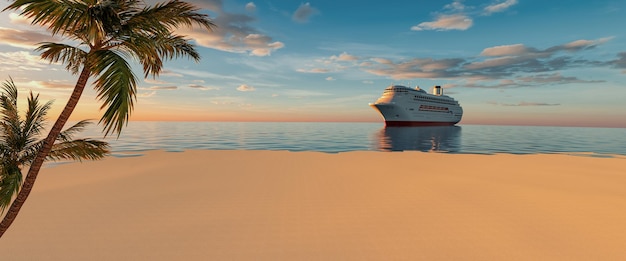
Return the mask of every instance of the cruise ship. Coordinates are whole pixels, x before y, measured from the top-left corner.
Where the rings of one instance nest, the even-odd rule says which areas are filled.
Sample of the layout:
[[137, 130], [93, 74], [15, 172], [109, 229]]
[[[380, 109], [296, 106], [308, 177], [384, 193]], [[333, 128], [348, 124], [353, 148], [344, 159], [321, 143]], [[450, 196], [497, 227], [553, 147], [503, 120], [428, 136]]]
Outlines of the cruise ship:
[[463, 111], [458, 101], [444, 94], [442, 86], [434, 86], [431, 95], [418, 87], [414, 88], [398, 85], [391, 85], [385, 89], [382, 96], [374, 103], [368, 104], [381, 113], [387, 126], [438, 126], [453, 125], [461, 121]]

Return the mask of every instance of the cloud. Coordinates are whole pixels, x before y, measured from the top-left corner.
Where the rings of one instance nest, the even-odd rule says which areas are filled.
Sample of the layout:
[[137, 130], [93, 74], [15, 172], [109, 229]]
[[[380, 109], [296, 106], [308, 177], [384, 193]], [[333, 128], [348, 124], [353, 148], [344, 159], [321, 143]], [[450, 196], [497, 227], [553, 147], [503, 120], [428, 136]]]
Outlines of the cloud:
[[[622, 52], [618, 54], [618, 59], [614, 60], [609, 62], [613, 67], [621, 69], [626, 69], [626, 52]], [[625, 70], [621, 72], [626, 74], [626, 70]]]
[[161, 80], [146, 78], [145, 77], [144, 82], [145, 82], [149, 84], [167, 84], [169, 83]]
[[522, 44], [515, 44], [513, 45], [505, 45], [486, 48], [482, 51], [480, 55], [483, 56], [501, 56], [516, 55], [520, 55], [528, 52], [529, 51], [527, 47]]
[[330, 81], [334, 81], [337, 79], [333, 79], [335, 78], [328, 76], [330, 77], [325, 78], [325, 80]]
[[449, 4], [445, 5], [442, 11], [435, 14], [435, 18], [433, 21], [423, 22], [409, 28], [413, 31], [423, 31], [428, 30], [443, 31], [458, 30], [462, 31], [467, 30], [472, 27], [474, 23], [474, 18], [472, 17], [483, 15], [490, 15], [498, 12], [502, 12], [517, 4], [517, 0], [498, 0], [499, 2], [486, 6], [481, 13], [481, 11], [473, 11], [475, 7], [464, 5], [462, 0], [456, 0]]
[[605, 43], [612, 38], [608, 37], [590, 40], [582, 39], [544, 49], [535, 48], [521, 44], [502, 45], [485, 48], [478, 56], [451, 58], [446, 59], [418, 58], [404, 59], [397, 61], [383, 57], [363, 58], [363, 62], [357, 62], [359, 68], [368, 73], [397, 80], [421, 78], [434, 79], [461, 79], [467, 83], [462, 86], [473, 88], [500, 88], [562, 84], [579, 83], [592, 83], [603, 82], [599, 80], [587, 80], [572, 76], [564, 75], [560, 72], [570, 69], [584, 67], [609, 67], [621, 69], [626, 69], [626, 52], [619, 54], [617, 59], [609, 61], [598, 61], [580, 58], [580, 53]]
[[578, 40], [559, 46], [554, 47], [550, 49], [547, 50], [549, 51], [558, 51], [562, 50], [571, 51], [576, 51], [594, 48], [599, 45], [603, 44], [613, 39], [613, 37], [604, 37], [606, 38], [602, 38], [594, 40]]
[[433, 30], [443, 31], [454, 30], [466, 30], [473, 25], [473, 20], [469, 17], [463, 14], [456, 14], [452, 15], [442, 15], [438, 16], [436, 20], [431, 22], [423, 22], [410, 28], [414, 31]]
[[208, 91], [215, 90], [220, 90], [220, 88], [218, 87], [209, 86], [205, 86], [197, 84], [189, 84], [188, 87], [200, 90]]
[[[179, 29], [180, 34], [186, 35], [191, 39], [195, 40], [198, 45], [222, 51], [234, 53], [246, 53], [253, 56], [269, 56], [273, 52], [284, 47], [284, 43], [274, 40], [250, 25], [256, 18], [245, 14], [230, 13], [223, 11], [221, 1], [210, 1], [208, 2], [202, 2], [200, 6], [204, 6], [216, 12], [217, 16], [211, 20], [217, 25], [213, 32], [208, 32], [204, 29], [195, 27], [191, 29], [187, 28], [183, 28]], [[255, 3], [247, 3], [246, 8], [252, 5]]]
[[519, 106], [523, 107], [536, 106], [559, 106], [560, 104], [545, 103], [537, 102], [522, 102], [524, 101], [515, 104], [503, 103], [496, 103], [496, 105], [507, 106]]
[[32, 23], [32, 18], [28, 18], [17, 13], [10, 13], [9, 16], [10, 23], [16, 25], [26, 25], [30, 26]]
[[49, 35], [51, 34], [40, 33], [36, 31], [26, 31], [14, 29], [0, 27], [0, 45], [2, 44], [9, 45], [15, 47], [32, 50], [38, 46], [40, 42], [56, 42], [59, 40]]
[[300, 23], [304, 23], [309, 21], [310, 17], [318, 13], [318, 10], [312, 7], [311, 6], [309, 2], [306, 3], [302, 4], [301, 4], [295, 12], [293, 13], [292, 18], [295, 21]]
[[487, 73], [491, 75], [499, 74], [504, 75], [510, 75], [516, 72], [530, 72], [532, 73], [554, 71], [579, 65], [586, 65], [593, 64], [593, 61], [583, 60], [575, 60], [567, 56], [557, 56], [561, 51], [566, 51], [571, 53], [590, 49], [607, 42], [613, 37], [607, 37], [594, 40], [578, 40], [541, 50], [534, 48], [528, 47], [522, 44], [504, 45], [486, 48], [481, 52], [481, 56], [488, 57], [487, 59], [470, 62], [464, 65], [465, 69]]
[[567, 77], [563, 76], [559, 73], [553, 73], [551, 74], [542, 74], [529, 76], [517, 77], [516, 79], [518, 83], [522, 85], [527, 84], [540, 84], [557, 83], [561, 84], [570, 83], [585, 83], [604, 82], [602, 81], [588, 81], [579, 79], [576, 77]]
[[256, 5], [252, 2], [250, 2], [245, 5], [245, 9], [250, 12], [252, 12], [256, 11]]
[[294, 89], [284, 89], [280, 91], [280, 95], [282, 96], [286, 96], [292, 98], [298, 98], [313, 97], [328, 96], [332, 94], [328, 93], [325, 93], [306, 90]]
[[40, 71], [45, 68], [49, 67], [49, 62], [43, 60], [38, 56], [32, 55], [28, 52], [24, 51], [20, 51], [16, 52], [0, 52], [0, 71]]
[[446, 78], [458, 76], [458, 72], [456, 72], [452, 69], [457, 67], [465, 61], [462, 59], [444, 59], [438, 60], [427, 58], [416, 58], [405, 61], [395, 63], [387, 59], [377, 58], [371, 59], [377, 63], [365, 68], [365, 71], [375, 75], [383, 76], [387, 76], [393, 79], [433, 78]]
[[33, 84], [42, 88], [51, 89], [73, 89], [75, 84], [67, 82], [63, 81], [31, 81]]
[[348, 54], [345, 51], [338, 56], [334, 55], [330, 57], [330, 60], [341, 61], [356, 61], [360, 59], [356, 56]]
[[136, 95], [139, 97], [145, 98], [149, 97], [153, 97], [158, 92], [154, 91], [149, 91], [151, 92], [140, 92]]
[[327, 73], [332, 71], [330, 69], [322, 68], [313, 68], [311, 69], [297, 69], [298, 72], [307, 73]]
[[362, 82], [362, 83], [367, 84], [373, 84], [374, 82], [370, 80], [365, 80], [363, 81]]
[[515, 0], [504, 0], [506, 1], [487, 6], [484, 8], [485, 14], [488, 15], [495, 13], [502, 12], [506, 10], [517, 3], [519, 1]]
[[316, 64], [307, 65], [308, 68], [301, 68], [297, 69], [298, 72], [307, 73], [323, 73], [343, 71], [355, 65], [359, 64], [361, 58], [344, 52], [338, 55], [334, 55], [327, 57], [315, 59]]
[[449, 9], [455, 11], [462, 11], [466, 9], [466, 7], [462, 2], [462, 0], [455, 0], [453, 3], [445, 5], [444, 8], [445, 9]]
[[243, 84], [238, 87], [237, 86], [237, 91], [246, 92], [251, 92], [256, 90], [253, 86], [245, 85], [247, 84]]
[[487, 78], [481, 79], [487, 83], [479, 83], [480, 81], [467, 82], [461, 86], [468, 88], [485, 88], [496, 89], [514, 87], [523, 87], [544, 86], [558, 84], [583, 83], [594, 83], [605, 82], [601, 80], [584, 80], [571, 76], [563, 76], [557, 72], [558, 73], [529, 75], [513, 77], [509, 79], [502, 79], [493, 84], [488, 84], [491, 79]]
[[162, 72], [161, 70], [160, 76], [164, 76], [177, 77], [183, 77], [183, 75], [179, 73], [166, 69], [165, 68]]
[[179, 88], [176, 86], [150, 86], [152, 87], [142, 88], [140, 89], [147, 90], [176, 90]]

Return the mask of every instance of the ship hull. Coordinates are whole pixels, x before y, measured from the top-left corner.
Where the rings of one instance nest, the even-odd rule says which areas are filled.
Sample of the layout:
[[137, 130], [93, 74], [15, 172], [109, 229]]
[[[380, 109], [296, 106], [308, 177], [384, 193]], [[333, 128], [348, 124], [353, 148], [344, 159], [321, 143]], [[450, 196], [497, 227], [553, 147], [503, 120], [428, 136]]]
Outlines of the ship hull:
[[456, 124], [461, 121], [462, 110], [459, 106], [456, 110], [451, 109], [445, 112], [421, 111], [418, 109], [420, 104], [411, 104], [408, 106], [401, 106], [391, 103], [375, 103], [369, 105], [378, 111], [379, 111], [385, 122], [385, 126], [451, 126]]
[[385, 125], [390, 127], [394, 127], [415, 126], [452, 126], [458, 123], [458, 121], [452, 122], [444, 122], [424, 121], [385, 121]]

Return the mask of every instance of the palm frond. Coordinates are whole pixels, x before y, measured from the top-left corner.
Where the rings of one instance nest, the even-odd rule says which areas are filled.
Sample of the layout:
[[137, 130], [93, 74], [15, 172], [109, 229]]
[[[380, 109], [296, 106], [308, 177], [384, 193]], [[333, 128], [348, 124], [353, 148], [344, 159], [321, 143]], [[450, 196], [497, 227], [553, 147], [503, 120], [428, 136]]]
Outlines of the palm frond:
[[76, 160], [80, 161], [85, 160], [95, 160], [104, 158], [109, 152], [109, 144], [106, 142], [96, 140], [88, 139], [79, 139], [77, 140], [68, 141], [54, 144], [51, 152], [46, 159], [55, 161], [58, 160]]
[[13, 121], [18, 118], [17, 102], [18, 96], [17, 88], [11, 78], [2, 84], [2, 92], [0, 95], [0, 109], [4, 117], [1, 119], [5, 122], [9, 122]]
[[66, 69], [74, 74], [77, 74], [86, 61], [87, 53], [83, 50], [79, 48], [69, 45], [49, 42], [44, 42], [34, 50], [41, 53], [41, 58], [47, 60], [53, 63], [61, 62], [66, 65]]
[[215, 24], [209, 19], [208, 15], [204, 14], [198, 13], [199, 9], [190, 3], [176, 0], [172, 0], [165, 3], [160, 3], [150, 7], [146, 7], [140, 12], [139, 12], [126, 22], [132, 25], [140, 25], [148, 31], [157, 34], [161, 34], [166, 31], [168, 32], [172, 29], [182, 25], [190, 27], [194, 24], [196, 24], [206, 28], [207, 30], [211, 31], [215, 28]]
[[27, 143], [31, 143], [30, 140], [31, 140], [34, 141], [41, 132], [44, 126], [46, 116], [48, 111], [52, 105], [52, 101], [49, 101], [42, 105], [40, 103], [38, 99], [39, 95], [34, 95], [31, 91], [28, 100], [28, 106], [24, 120], [21, 128], [25, 139], [29, 140]]
[[90, 18], [87, 12], [89, 1], [56, 0], [52, 1], [48, 0], [14, 0], [3, 10], [21, 10], [21, 14], [32, 19], [32, 24], [38, 24], [48, 27], [53, 34], [61, 34], [66, 35], [71, 32], [75, 31], [84, 26], [87, 26], [91, 24]]
[[20, 190], [23, 178], [22, 179], [22, 174], [20, 169], [15, 167], [8, 164], [2, 164], [0, 167], [0, 213], [3, 213], [5, 210], [11, 203], [13, 196], [17, 194]]
[[[0, 134], [0, 138], [4, 146], [6, 146], [10, 151], [20, 147], [23, 143], [22, 138], [22, 122], [18, 113], [17, 101], [18, 97], [17, 88], [11, 79], [3, 83], [2, 93], [0, 95], [0, 114], [2, 114], [2, 118], [0, 118], [0, 129], [3, 131]], [[11, 153], [10, 157], [13, 158], [18, 157]], [[3, 157], [9, 157], [9, 155], [3, 154]]]
[[89, 120], [81, 120], [72, 126], [68, 128], [60, 133], [57, 139], [57, 141], [63, 142], [70, 141], [76, 133], [83, 131], [88, 125], [92, 124], [93, 123]]
[[98, 99], [103, 102], [101, 109], [107, 108], [100, 120], [100, 123], [104, 123], [105, 136], [112, 132], [116, 132], [119, 137], [122, 129], [128, 121], [136, 96], [136, 82], [134, 73], [124, 58], [115, 52], [110, 50], [101, 50], [92, 53], [89, 59], [92, 61], [89, 65], [93, 72], [97, 77], [95, 84], [95, 88], [98, 93]]
[[18, 92], [17, 88], [12, 79], [12, 78], [9, 77], [9, 80], [5, 81], [2, 85], [2, 87], [3, 95], [7, 96], [11, 101], [14, 101], [14, 105], [15, 105], [18, 97]]

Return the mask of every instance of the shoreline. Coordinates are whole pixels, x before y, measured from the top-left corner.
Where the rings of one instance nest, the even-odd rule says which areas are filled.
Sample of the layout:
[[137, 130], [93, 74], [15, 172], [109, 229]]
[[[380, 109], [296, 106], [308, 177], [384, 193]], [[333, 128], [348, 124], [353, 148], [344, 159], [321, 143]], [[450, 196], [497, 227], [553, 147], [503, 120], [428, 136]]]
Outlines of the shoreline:
[[622, 242], [626, 242], [626, 161], [624, 156], [609, 158], [551, 154], [500, 154], [490, 155], [416, 152], [386, 153], [371, 151], [333, 153], [243, 150], [189, 150], [182, 152], [168, 152], [157, 150], [138, 157], [108, 157], [104, 160], [60, 165], [43, 169], [30, 197], [13, 225], [0, 241], [0, 251], [7, 260], [174, 260], [469, 260], [620, 260], [626, 258]]
[[515, 155], [519, 156], [530, 155], [559, 155], [601, 158], [626, 158], [626, 155], [621, 154], [601, 153], [588, 151], [572, 152], [548, 152], [526, 153], [494, 152], [496, 153], [484, 152], [460, 152], [438, 151], [399, 150], [397, 151], [375, 150], [355, 150], [331, 152], [329, 151], [302, 150], [256, 149], [184, 149], [176, 150], [154, 149], [148, 149], [144, 150], [124, 151], [113, 152], [106, 158], [124, 158], [141, 157], [153, 152], [178, 153], [184, 153], [190, 151], [252, 151], [261, 152], [265, 151], [270, 152], [281, 152], [298, 153], [307, 152], [328, 154], [332, 155], [357, 152], [390, 153], [420, 153], [431, 154], [458, 155], [478, 155], [485, 156], [508, 155]]

